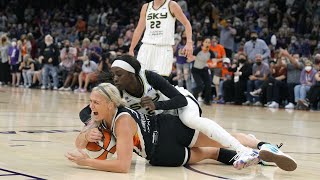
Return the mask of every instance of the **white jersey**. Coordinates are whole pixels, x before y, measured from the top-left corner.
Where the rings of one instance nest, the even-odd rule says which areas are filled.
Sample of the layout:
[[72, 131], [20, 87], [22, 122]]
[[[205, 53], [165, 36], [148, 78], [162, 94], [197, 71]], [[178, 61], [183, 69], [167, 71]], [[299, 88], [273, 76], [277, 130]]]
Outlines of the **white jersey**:
[[[151, 115], [155, 115], [163, 113], [177, 116], [178, 114], [177, 109], [169, 110], [149, 110], [145, 108], [140, 105], [141, 99], [141, 97], [147, 96], [151, 97], [153, 101], [153, 102], [160, 101], [165, 101], [170, 99], [158, 90], [156, 90], [149, 84], [145, 74], [145, 70], [141, 70], [139, 74], [139, 77], [144, 87], [142, 96], [140, 97], [135, 97], [131, 95], [124, 90], [123, 93], [123, 97], [127, 103], [126, 106], [143, 114]], [[194, 98], [192, 94], [187, 90], [182, 87], [175, 86], [175, 87], [181, 94], [185, 96], [189, 96]]]
[[175, 23], [176, 18], [172, 15], [169, 8], [169, 4], [170, 0], [166, 0], [163, 5], [161, 5], [156, 11], [153, 7], [155, 1], [151, 1], [148, 5], [146, 13], [146, 29], [143, 37], [142, 42], [147, 44], [162, 45], [174, 45], [174, 41]]
[[127, 103], [126, 106], [141, 113], [150, 115], [154, 115], [158, 114], [163, 113], [164, 110], [149, 110], [145, 108], [140, 105], [141, 99], [141, 98], [145, 96], [148, 96], [152, 98], [153, 102], [169, 100], [169, 98], [164, 95], [159, 91], [154, 89], [148, 82], [146, 78], [145, 71], [143, 70], [141, 70], [139, 74], [140, 79], [144, 87], [143, 89], [143, 93], [142, 97], [137, 97], [135, 97], [131, 95], [124, 90], [123, 93], [123, 97]]

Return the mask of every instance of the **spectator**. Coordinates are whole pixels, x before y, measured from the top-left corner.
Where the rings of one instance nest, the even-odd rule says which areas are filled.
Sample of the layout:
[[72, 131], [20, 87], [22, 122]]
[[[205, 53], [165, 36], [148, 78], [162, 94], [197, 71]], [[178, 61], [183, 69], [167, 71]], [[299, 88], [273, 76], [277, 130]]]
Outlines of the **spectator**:
[[[80, 74], [79, 75], [78, 84], [79, 82], [79, 88], [73, 91], [76, 92], [87, 92], [89, 83], [97, 80], [97, 77], [95, 71], [97, 70], [98, 66], [94, 61], [89, 60], [88, 56], [84, 56], [80, 58], [83, 60], [82, 70]], [[85, 82], [84, 86], [83, 87], [83, 82]]]
[[20, 63], [19, 71], [22, 71], [22, 74], [24, 83], [24, 87], [29, 88], [32, 84], [32, 74], [34, 73], [35, 67], [34, 61], [32, 60], [30, 55], [28, 54], [24, 56], [23, 60], [24, 61]]
[[232, 72], [233, 72], [233, 77], [231, 80], [227, 80], [223, 83], [224, 101], [230, 103], [234, 102], [236, 105], [240, 105], [247, 100], [246, 99], [244, 92], [246, 91], [247, 87], [247, 82], [249, 78], [249, 77], [252, 73], [252, 69], [250, 64], [249, 64], [247, 60], [247, 56], [243, 53], [239, 53], [238, 56], [238, 60], [234, 62], [233, 62], [232, 66], [227, 69]]
[[226, 20], [219, 23], [221, 24], [218, 25], [220, 32], [220, 43], [224, 48], [226, 53], [226, 57], [231, 58], [232, 58], [233, 51], [234, 45], [234, 40], [235, 36], [237, 33], [236, 29], [232, 27], [232, 23], [230, 19], [228, 19]]
[[54, 90], [58, 90], [58, 71], [59, 59], [58, 61], [59, 55], [59, 51], [58, 47], [54, 44], [53, 43], [53, 39], [51, 35], [46, 35], [44, 40], [45, 42], [45, 46], [41, 48], [40, 53], [40, 58], [39, 56], [40, 61], [43, 65], [42, 70], [42, 84], [41, 89], [48, 89], [50, 83], [49, 80], [49, 73], [52, 77], [53, 81], [53, 88]]
[[303, 109], [309, 109], [316, 110], [318, 109], [318, 105], [320, 101], [320, 54], [317, 54], [315, 57], [315, 68], [318, 72], [315, 74], [315, 78], [316, 82], [315, 85], [311, 86], [310, 90], [309, 91], [305, 100], [300, 101], [300, 104], [299, 104], [302, 108]]
[[218, 95], [219, 99], [218, 103], [223, 104], [224, 104], [224, 98], [223, 100], [224, 95], [223, 86], [224, 82], [228, 80], [231, 80], [231, 78], [233, 74], [233, 72], [231, 72], [228, 70], [231, 66], [231, 62], [229, 58], [224, 58], [223, 61], [222, 73], [222, 77], [219, 85], [219, 93]]
[[[62, 74], [62, 79], [65, 85], [65, 82], [74, 64], [77, 57], [77, 49], [73, 47], [70, 47], [70, 43], [67, 39], [64, 44], [64, 48], [61, 50], [60, 55], [61, 62], [59, 67]], [[58, 90], [64, 90], [64, 86], [63, 86]]]
[[[212, 60], [213, 59], [208, 59], [210, 69], [213, 68], [213, 82], [215, 86], [216, 93], [216, 97], [215, 100], [216, 100], [220, 99], [218, 97], [220, 93], [219, 92], [220, 87], [219, 89], [220, 80], [222, 76], [222, 72], [223, 60], [226, 56], [226, 53], [224, 47], [220, 44], [218, 42], [218, 38], [217, 36], [213, 36], [211, 41], [210, 50], [215, 54], [215, 58]], [[211, 65], [210, 67], [210, 63], [214, 63]]]
[[304, 67], [304, 66], [300, 58], [299, 59], [299, 54], [295, 54], [292, 56], [289, 54], [287, 50], [280, 50], [280, 54], [284, 57], [285, 57], [290, 60], [289, 61], [287, 64], [287, 77], [288, 97], [287, 99], [288, 103], [285, 107], [287, 109], [293, 109], [295, 106], [294, 91], [294, 87], [300, 83], [300, 76], [301, 72]]
[[84, 21], [82, 16], [78, 16], [78, 19], [76, 24], [76, 28], [78, 32], [85, 32], [86, 30], [86, 22]]
[[[6, 84], [9, 82], [10, 70], [10, 65], [9, 67], [10, 62], [9, 57], [10, 59], [8, 52], [9, 48], [9, 44], [10, 44], [6, 35], [5, 34], [1, 36], [0, 49], [0, 85], [2, 84]], [[17, 62], [13, 61], [13, 65], [14, 65], [19, 62]], [[13, 55], [15, 58], [15, 54], [13, 54]]]
[[19, 70], [19, 63], [20, 63], [19, 59], [20, 55], [20, 51], [16, 42], [17, 41], [13, 41], [11, 45], [12, 45], [9, 49], [8, 53], [9, 57], [9, 62], [11, 71], [12, 79], [12, 86], [19, 86], [20, 83], [21, 73]]
[[190, 64], [187, 60], [187, 58], [183, 52], [183, 49], [186, 44], [187, 39], [185, 32], [186, 31], [183, 31], [181, 36], [181, 40], [177, 47], [175, 52], [176, 60], [177, 76], [178, 82], [178, 86], [183, 87], [184, 87], [184, 83], [185, 81], [186, 89], [190, 92], [192, 92], [192, 86], [190, 68]]
[[[249, 77], [249, 79], [247, 82], [247, 93], [246, 97], [247, 101], [242, 105], [249, 105], [253, 103], [253, 99], [250, 93], [248, 93], [256, 89], [257, 89], [262, 85], [265, 80], [267, 80], [267, 76], [269, 75], [269, 68], [268, 64], [264, 63], [262, 59], [262, 55], [261, 54], [257, 54], [256, 56], [255, 63], [252, 68], [252, 73]], [[259, 98], [257, 98], [255, 104], [253, 105], [261, 105]]]
[[90, 54], [89, 59], [95, 62], [95, 63], [99, 63], [100, 59], [101, 59], [102, 49], [99, 44], [99, 41], [95, 39], [93, 39], [91, 45], [90, 50]]
[[270, 54], [270, 50], [266, 43], [261, 39], [258, 38], [258, 35], [256, 31], [252, 31], [250, 34], [250, 36], [251, 40], [246, 42], [244, 46], [244, 51], [248, 56], [248, 62], [251, 63], [255, 63], [256, 55], [259, 54], [261, 55], [264, 63], [267, 64], [269, 63]]
[[308, 60], [305, 63], [305, 69], [302, 70], [300, 77], [300, 84], [295, 86], [294, 89], [295, 98], [295, 102], [299, 104], [297, 104], [297, 109], [301, 109], [304, 107], [300, 105], [305, 101], [305, 100], [307, 92], [310, 90], [311, 86], [315, 84], [316, 81], [315, 76], [317, 72], [312, 66], [312, 62]]

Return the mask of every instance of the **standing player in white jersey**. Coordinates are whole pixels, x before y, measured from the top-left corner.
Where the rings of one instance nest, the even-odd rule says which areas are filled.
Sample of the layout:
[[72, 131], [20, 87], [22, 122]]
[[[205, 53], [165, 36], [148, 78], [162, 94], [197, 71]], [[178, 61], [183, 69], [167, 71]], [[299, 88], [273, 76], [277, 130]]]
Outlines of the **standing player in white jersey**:
[[192, 30], [190, 23], [184, 14], [180, 6], [176, 2], [169, 0], [155, 0], [148, 3], [144, 4], [141, 10], [140, 14], [140, 18], [137, 26], [134, 32], [132, 40], [129, 51], [130, 55], [134, 56], [134, 50], [144, 31], [144, 35], [142, 41], [142, 45], [139, 50], [137, 58], [141, 64], [143, 69], [154, 71], [163, 76], [168, 77], [172, 71], [173, 55], [173, 51], [175, 27], [175, 20], [177, 19], [184, 25], [187, 38], [187, 42], [183, 50], [184, 54], [189, 58], [193, 53]]

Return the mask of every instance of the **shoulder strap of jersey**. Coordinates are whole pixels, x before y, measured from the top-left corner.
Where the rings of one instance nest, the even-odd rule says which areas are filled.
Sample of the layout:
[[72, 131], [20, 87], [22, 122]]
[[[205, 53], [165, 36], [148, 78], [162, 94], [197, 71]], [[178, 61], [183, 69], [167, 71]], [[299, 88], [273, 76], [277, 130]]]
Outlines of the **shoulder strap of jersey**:
[[172, 17], [175, 18], [175, 17], [170, 8], [170, 6], [171, 0], [168, 0], [168, 6], [167, 4], [169, 12]]
[[113, 118], [111, 126], [111, 130], [114, 136], [116, 137], [115, 130], [115, 124], [116, 122], [119, 118], [120, 117], [125, 114], [130, 115], [126, 110], [125, 108], [121, 107], [119, 108], [118, 109], [117, 107], [116, 112]]

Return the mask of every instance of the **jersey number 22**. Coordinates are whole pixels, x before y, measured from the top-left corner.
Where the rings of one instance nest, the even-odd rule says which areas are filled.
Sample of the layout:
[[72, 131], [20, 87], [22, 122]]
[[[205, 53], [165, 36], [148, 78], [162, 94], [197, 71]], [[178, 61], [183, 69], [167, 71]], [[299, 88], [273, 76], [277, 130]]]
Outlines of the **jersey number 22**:
[[161, 21], [151, 21], [150, 24], [150, 28], [153, 28], [151, 29], [156, 28], [160, 28]]

